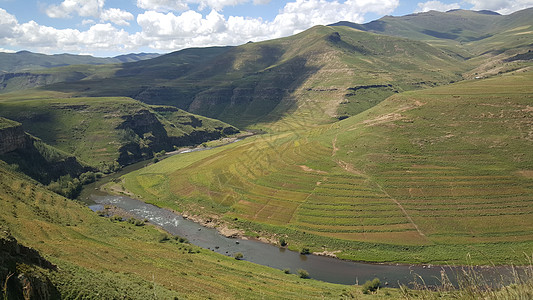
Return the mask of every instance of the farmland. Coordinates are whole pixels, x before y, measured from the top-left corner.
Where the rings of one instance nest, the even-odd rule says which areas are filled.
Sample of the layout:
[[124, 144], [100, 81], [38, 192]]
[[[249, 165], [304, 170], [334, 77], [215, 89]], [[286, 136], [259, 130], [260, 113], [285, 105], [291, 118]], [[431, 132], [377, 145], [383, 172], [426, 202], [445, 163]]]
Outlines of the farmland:
[[291, 248], [310, 247], [313, 251], [340, 250], [339, 257], [357, 260], [400, 262], [465, 263], [469, 254], [475, 262], [481, 264], [520, 262], [532, 247], [532, 185], [533, 162], [527, 150], [532, 148], [531, 100], [533, 76], [530, 72], [484, 80], [470, 81], [443, 87], [395, 95], [368, 111], [334, 124], [315, 127], [309, 130], [257, 136], [234, 145], [166, 160], [125, 177], [125, 186], [148, 201], [188, 213], [218, 218], [243, 229], [250, 235], [263, 235], [273, 239], [286, 236]]
[[[129, 297], [134, 298], [147, 298], [152, 297], [168, 299], [186, 297], [193, 299], [203, 299], [215, 294], [222, 298], [252, 298], [259, 293], [268, 298], [282, 297], [287, 299], [333, 297], [338, 297], [343, 293], [361, 293], [354, 288], [311, 280], [300, 279], [297, 275], [289, 275], [277, 270], [234, 259], [189, 244], [176, 241], [172, 238], [162, 239], [163, 232], [151, 225], [139, 226], [125, 222], [113, 222], [109, 219], [100, 217], [83, 205], [53, 193], [22, 176], [9, 170], [5, 163], [0, 163], [0, 208], [2, 212], [0, 223], [2, 243], [14, 235], [20, 244], [35, 249], [44, 255], [57, 269], [46, 269], [31, 261], [19, 262], [17, 270], [32, 280], [34, 287], [39, 285], [35, 282], [49, 280], [40, 292], [49, 288], [65, 298], [80, 298], [92, 299]], [[12, 271], [10, 263], [0, 265], [2, 280]]]

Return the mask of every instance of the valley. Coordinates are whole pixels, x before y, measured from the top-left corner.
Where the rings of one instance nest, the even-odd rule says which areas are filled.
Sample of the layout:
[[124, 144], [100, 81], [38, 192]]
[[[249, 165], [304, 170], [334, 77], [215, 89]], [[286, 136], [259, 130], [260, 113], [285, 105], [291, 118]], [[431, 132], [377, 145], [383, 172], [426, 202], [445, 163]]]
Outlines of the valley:
[[[191, 48], [157, 56], [148, 53], [105, 60], [83, 56], [47, 56], [25, 52], [0, 56], [0, 282], [5, 283], [0, 295], [20, 295], [30, 286], [34, 299], [378, 299], [444, 298], [498, 299], [510, 290], [503, 286], [513, 282], [515, 288], [508, 300], [532, 295], [531, 255], [533, 253], [533, 8], [522, 10], [506, 16], [487, 11], [433, 11], [392, 18], [391, 15], [366, 24], [340, 23], [314, 27], [288, 37], [238, 46]], [[194, 223], [186, 237], [178, 225], [182, 220], [170, 211], [239, 239], [225, 239], [226, 249], [193, 237], [191, 232], [209, 231]], [[415, 266], [412, 280], [405, 275], [385, 286], [385, 281], [397, 277], [382, 276], [381, 290], [364, 294], [358, 278], [371, 281], [377, 275], [371, 270]], [[112, 203], [124, 195], [169, 219], [177, 218], [173, 225]], [[488, 283], [473, 271], [520, 266], [520, 275], [501, 275], [503, 281], [488, 289]], [[361, 276], [348, 272], [335, 274], [335, 267], [308, 253], [329, 255], [332, 264], [373, 263]], [[439, 266], [471, 266], [473, 268], [459, 271], [459, 282], [435, 281]], [[93, 200], [103, 205], [93, 212], [80, 200]], [[336, 280], [308, 280], [326, 278], [326, 269], [338, 277], [350, 276]], [[306, 264], [290, 260], [321, 261], [305, 271]], [[22, 57], [23, 62], [14, 64], [4, 57]], [[179, 149], [195, 149], [174, 155]]]

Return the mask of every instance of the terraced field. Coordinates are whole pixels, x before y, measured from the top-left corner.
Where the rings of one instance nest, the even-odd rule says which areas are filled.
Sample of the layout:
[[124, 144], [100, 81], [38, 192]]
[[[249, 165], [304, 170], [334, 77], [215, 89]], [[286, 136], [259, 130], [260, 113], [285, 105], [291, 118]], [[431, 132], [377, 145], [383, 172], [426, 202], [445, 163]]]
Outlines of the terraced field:
[[[343, 251], [339, 256], [360, 259], [402, 261], [416, 260], [427, 261], [465, 261], [469, 251], [477, 252], [479, 262], [519, 261], [533, 249], [533, 158], [530, 154], [533, 149], [533, 73], [525, 73], [486, 80], [465, 82], [446, 87], [395, 95], [374, 108], [356, 116], [331, 125], [273, 135], [261, 135], [224, 148], [182, 156], [177, 156], [126, 177], [126, 188], [150, 201], [192, 214], [222, 219], [251, 231], [250, 235], [286, 236], [294, 247], [308, 246], [317, 251], [334, 248]], [[359, 253], [357, 249], [365, 248], [372, 244], [381, 245], [384, 255], [399, 251], [394, 257], [382, 257]], [[444, 249], [449, 254], [433, 255]]]
[[[113, 222], [106, 218], [100, 217], [81, 204], [57, 195], [36, 184], [27, 178], [10, 170], [6, 164], [1, 161], [0, 168], [0, 241], [10, 235], [16, 238], [20, 244], [37, 250], [42, 257], [58, 267], [47, 270], [36, 266], [42, 262], [32, 262], [0, 265], [0, 275], [3, 281], [15, 268], [27, 278], [32, 278], [32, 286], [40, 287], [43, 294], [54, 286], [60, 298], [109, 299], [127, 298], [132, 299], [172, 299], [176, 298], [199, 299], [213, 298], [228, 299], [255, 299], [259, 293], [264, 299], [338, 298], [351, 293], [362, 295], [358, 288], [302, 279], [295, 275], [286, 274], [281, 271], [224, 256], [174, 239], [161, 240], [162, 232], [151, 225], [136, 226], [127, 222]], [[6, 246], [2, 244], [1, 252], [5, 254]], [[19, 257], [28, 253], [18, 250]], [[1, 257], [3, 263], [10, 255]], [[47, 285], [38, 285], [42, 281]], [[392, 290], [388, 293], [398, 294]]]
[[395, 103], [397, 108], [395, 115], [383, 114], [383, 107], [376, 109], [377, 115], [366, 115], [373, 121], [362, 124], [351, 125], [347, 131], [352, 130], [359, 136], [369, 134], [381, 136], [384, 142], [371, 144], [369, 138], [356, 139], [357, 144], [369, 142], [365, 161], [360, 157], [349, 153], [355, 144], [344, 143], [338, 153], [356, 164], [365, 166], [390, 197], [398, 201], [426, 237], [435, 243], [471, 243], [517, 241], [532, 241], [533, 183], [531, 179], [533, 140], [533, 129], [531, 74], [524, 74], [483, 81], [458, 84], [449, 89], [441, 88], [415, 93], [409, 93], [389, 99], [388, 104]]

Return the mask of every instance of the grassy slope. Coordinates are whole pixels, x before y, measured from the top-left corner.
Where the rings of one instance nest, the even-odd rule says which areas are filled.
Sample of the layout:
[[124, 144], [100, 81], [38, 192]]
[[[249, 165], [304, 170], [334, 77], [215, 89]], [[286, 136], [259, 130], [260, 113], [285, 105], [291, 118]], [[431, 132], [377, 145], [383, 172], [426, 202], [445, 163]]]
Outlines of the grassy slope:
[[34, 53], [26, 51], [21, 51], [17, 53], [0, 53], [0, 73], [25, 72], [32, 70], [54, 68], [69, 65], [97, 65], [119, 63], [129, 61], [135, 61], [159, 56], [156, 54], [125, 55], [112, 58], [102, 58], [85, 55], [60, 54], [52, 55], [47, 55], [38, 53]]
[[466, 42], [479, 39], [487, 35], [487, 32], [491, 30], [498, 21], [506, 17], [495, 14], [489, 14], [465, 10], [455, 10], [447, 12], [432, 11], [397, 17], [386, 16], [378, 20], [363, 24], [357, 24], [346, 22], [340, 22], [334, 25], [347, 25], [358, 29], [377, 33], [404, 37], [416, 40], [433, 40], [446, 39], [451, 41]]
[[75, 156], [93, 166], [98, 166], [102, 163], [111, 163], [119, 158], [119, 149], [127, 143], [149, 143], [151, 135], [139, 136], [126, 129], [119, 128], [126, 118], [140, 112], [147, 111], [154, 116], [169, 136], [181, 137], [199, 130], [210, 132], [214, 132], [229, 126], [222, 122], [190, 114], [180, 110], [157, 113], [154, 109], [163, 111], [164, 107], [153, 107], [128, 98], [98, 97], [90, 98], [70, 98], [68, 94], [52, 93], [40, 93], [32, 90], [10, 94], [0, 95], [0, 115], [20, 121], [27, 132], [40, 138], [45, 142]]
[[458, 10], [443, 12], [433, 11], [398, 17], [387, 16], [375, 21], [365, 24], [356, 24], [348, 22], [340, 22], [334, 25], [341, 25], [348, 26], [362, 30], [386, 35], [399, 36], [415, 40], [421, 40], [435, 47], [446, 50], [468, 59], [470, 64], [477, 67], [463, 74], [465, 78], [472, 79], [477, 76], [485, 77], [520, 69], [531, 69], [531, 63], [522, 61], [507, 62], [506, 60], [515, 55], [528, 52], [531, 48], [532, 23], [533, 9], [529, 8], [504, 16], [481, 12]]
[[126, 176], [126, 187], [151, 202], [194, 214], [215, 214], [229, 222], [252, 231], [289, 236], [289, 245], [294, 248], [309, 246], [315, 251], [322, 251], [322, 245], [344, 251], [338, 256], [357, 260], [448, 263], [465, 263], [469, 252], [476, 263], [523, 263], [523, 253], [530, 253], [533, 246], [531, 207], [533, 162], [527, 152], [531, 148], [531, 101], [533, 73], [526, 73], [458, 84], [416, 92], [408, 92], [391, 97], [374, 108], [341, 122], [308, 130], [261, 136], [209, 152], [200, 152], [172, 158]]
[[7, 230], [22, 244], [38, 250], [46, 259], [59, 266], [59, 272], [44, 271], [65, 298], [87, 297], [87, 299], [122, 298], [145, 299], [149, 297], [168, 299], [173, 297], [198, 299], [213, 298], [241, 298], [251, 299], [261, 295], [266, 298], [286, 299], [317, 298], [336, 298], [346, 291], [360, 293], [351, 287], [329, 284], [311, 280], [303, 280], [294, 275], [286, 275], [281, 271], [237, 260], [189, 245], [171, 241], [159, 243], [160, 232], [151, 226], [137, 227], [128, 223], [113, 223], [108, 219], [99, 217], [82, 205], [52, 193], [22, 176], [6, 170], [5, 164], [0, 163], [0, 211], [0, 225], [3, 231]]
[[[460, 74], [468, 69], [459, 58], [425, 44], [394, 37], [381, 36], [347, 28], [317, 26], [297, 35], [281, 39], [249, 44], [231, 48], [190, 49], [186, 52], [177, 52], [148, 61], [122, 65], [112, 78], [90, 80], [52, 85], [46, 89], [78, 93], [83, 96], [128, 96], [152, 104], [170, 104], [203, 115], [216, 118], [238, 126], [267, 127], [273, 130], [295, 125], [295, 121], [286, 119], [292, 117], [307, 125], [329, 122], [337, 115], [353, 114], [368, 107], [364, 105], [358, 108], [338, 111], [340, 102], [344, 101], [348, 88], [361, 85], [390, 84], [400, 91], [446, 83], [460, 79]], [[373, 100], [378, 103], [387, 96], [378, 93]], [[353, 101], [364, 101], [366, 97], [361, 97]], [[194, 56], [205, 52], [201, 59]]]

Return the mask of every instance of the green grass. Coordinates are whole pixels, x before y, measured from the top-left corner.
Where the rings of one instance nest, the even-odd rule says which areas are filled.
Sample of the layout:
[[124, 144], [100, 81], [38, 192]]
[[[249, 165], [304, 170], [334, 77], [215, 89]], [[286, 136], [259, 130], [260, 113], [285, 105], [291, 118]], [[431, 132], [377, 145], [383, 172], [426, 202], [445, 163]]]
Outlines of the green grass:
[[81, 204], [61, 197], [48, 191], [15, 173], [8, 171], [2, 163], [0, 169], [1, 224], [2, 230], [10, 233], [22, 244], [38, 250], [45, 258], [59, 267], [59, 271], [44, 271], [65, 298], [114, 298], [126, 296], [136, 299], [155, 296], [161, 298], [185, 297], [195, 299], [204, 299], [208, 297], [252, 299], [261, 294], [266, 298], [336, 298], [345, 290], [356, 291], [354, 287], [350, 287], [300, 279], [295, 275], [288, 275], [279, 270], [272, 269], [213, 253], [194, 246], [173, 241], [159, 242], [160, 231], [152, 226], [136, 226], [127, 222], [115, 223], [92, 212]]
[[[95, 77], [75, 82], [65, 82], [47, 86], [43, 89], [93, 97], [127, 96], [152, 104], [172, 105], [194, 113], [218, 119], [236, 126], [278, 131], [293, 127], [311, 126], [330, 122], [340, 114], [355, 114], [368, 106], [341, 111], [339, 106], [350, 87], [372, 84], [390, 84], [397, 90], [409, 90], [456, 81], [461, 78], [460, 74], [470, 68], [462, 59], [442, 50], [421, 42], [363, 32], [344, 27], [317, 26], [291, 37], [227, 48], [190, 49], [165, 55], [152, 60], [120, 65], [113, 75], [109, 69], [95, 69]], [[372, 105], [386, 98], [388, 94], [376, 93], [371, 102]], [[75, 67], [65, 70], [71, 73]]]
[[356, 260], [373, 261], [465, 264], [469, 253], [476, 264], [499, 264], [518, 263], [533, 247], [532, 224], [532, 178], [533, 162], [527, 153], [531, 146], [531, 72], [394, 95], [375, 107], [356, 116], [331, 125], [319, 126], [310, 130], [258, 136], [217, 150], [180, 155], [125, 176], [125, 187], [147, 201], [191, 214], [216, 215], [237, 227], [264, 235], [288, 235], [289, 248], [296, 249], [306, 246], [318, 252], [324, 244], [328, 249], [342, 250], [338, 257]]
[[172, 146], [195, 145], [228, 134], [235, 133], [236, 129], [222, 122], [188, 113], [178, 109], [160, 106], [150, 106], [129, 98], [121, 97], [88, 97], [72, 98], [56, 93], [44, 93], [41, 97], [37, 91], [0, 95], [0, 115], [19, 121], [26, 132], [38, 137], [48, 144], [73, 155], [90, 165], [102, 168], [104, 164], [112, 164], [116, 161], [125, 164], [151, 156], [153, 152], [173, 150]]
[[115, 222], [97, 215], [81, 204], [50, 192], [23, 176], [7, 169], [5, 163], [0, 163], [0, 210], [0, 239], [16, 238], [21, 245], [35, 249], [43, 258], [57, 266], [57, 270], [38, 267], [32, 259], [25, 259], [26, 252], [17, 255], [17, 265], [11, 264], [11, 256], [2, 256], [3, 261], [9, 263], [0, 266], [2, 283], [6, 280], [13, 282], [8, 286], [13, 287], [15, 277], [22, 273], [31, 280], [33, 288], [40, 287], [40, 292], [53, 287], [60, 297], [66, 299], [110, 299], [114, 298], [145, 299], [149, 298], [162, 299], [182, 298], [193, 299], [213, 298], [218, 299], [256, 299], [258, 294], [265, 299], [343, 299], [347, 298], [368, 299], [409, 299], [422, 297], [426, 299], [473, 299], [477, 296], [486, 297], [512, 299], [520, 295], [531, 295], [531, 285], [526, 277], [516, 281], [516, 285], [497, 290], [480, 289], [477, 283], [484, 284], [476, 274], [470, 274], [466, 285], [459, 290], [452, 290], [445, 284], [435, 292], [420, 284], [420, 290], [381, 288], [373, 293], [366, 295], [361, 287], [331, 284], [303, 278], [297, 275], [239, 260], [172, 239], [162, 240], [160, 230], [149, 225], [137, 226], [129, 222]]
[[0, 118], [0, 130], [8, 128], [17, 127], [15, 126], [20, 126], [21, 124], [17, 122], [1, 117]]

